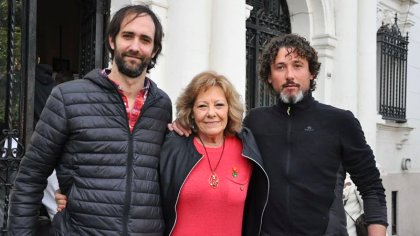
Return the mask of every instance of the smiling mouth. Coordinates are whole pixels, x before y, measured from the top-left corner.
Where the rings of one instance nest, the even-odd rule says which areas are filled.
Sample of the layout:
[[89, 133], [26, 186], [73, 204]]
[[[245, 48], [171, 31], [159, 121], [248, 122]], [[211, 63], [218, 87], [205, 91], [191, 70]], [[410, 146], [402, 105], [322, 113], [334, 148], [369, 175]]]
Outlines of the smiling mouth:
[[126, 56], [126, 58], [130, 59], [133, 60], [131, 59], [140, 60], [141, 62], [142, 58], [134, 56]]
[[205, 122], [205, 124], [210, 125], [218, 124], [221, 122], [217, 121], [214, 121], [216, 122]]

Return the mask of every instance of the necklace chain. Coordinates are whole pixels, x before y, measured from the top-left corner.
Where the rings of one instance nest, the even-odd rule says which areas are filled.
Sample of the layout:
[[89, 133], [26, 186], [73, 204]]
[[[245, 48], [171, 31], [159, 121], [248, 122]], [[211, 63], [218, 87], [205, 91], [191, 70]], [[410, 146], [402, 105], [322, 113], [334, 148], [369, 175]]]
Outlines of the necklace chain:
[[201, 143], [203, 147], [207, 157], [208, 162], [211, 172], [211, 174], [208, 181], [209, 181], [210, 186], [215, 189], [216, 188], [217, 188], [219, 181], [219, 179], [215, 171], [216, 171], [217, 167], [218, 167], [223, 156], [225, 145], [225, 137], [223, 137], [223, 142], [222, 151], [218, 161], [214, 169], [212, 167], [210, 160], [210, 156], [209, 156], [205, 145], [200, 136], [201, 135], [197, 135], [199, 140]]

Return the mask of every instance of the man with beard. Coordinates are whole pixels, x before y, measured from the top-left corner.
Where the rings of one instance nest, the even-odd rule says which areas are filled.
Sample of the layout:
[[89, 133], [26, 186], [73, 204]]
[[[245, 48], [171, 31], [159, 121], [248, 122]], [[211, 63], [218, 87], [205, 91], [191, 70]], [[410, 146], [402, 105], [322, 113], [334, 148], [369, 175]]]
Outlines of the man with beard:
[[17, 236], [34, 235], [43, 191], [47, 183], [47, 179], [55, 167], [61, 191], [69, 197], [66, 209], [55, 215], [52, 228], [54, 235], [163, 235], [164, 226], [159, 193], [158, 167], [160, 151], [164, 140], [167, 125], [171, 120], [171, 100], [153, 81], [146, 77], [147, 72], [154, 66], [160, 52], [163, 34], [161, 25], [155, 14], [148, 7], [137, 5], [124, 7], [115, 13], [107, 31], [107, 46], [111, 54], [112, 62], [112, 69], [96, 69], [90, 72], [81, 80], [76, 80], [56, 86], [48, 99], [25, 155], [22, 161], [11, 198], [9, 233]]
[[315, 89], [315, 81], [320, 69], [317, 53], [304, 38], [293, 34], [272, 38], [261, 55], [259, 72], [261, 79], [268, 84], [279, 97], [278, 103], [273, 106], [252, 109], [244, 120], [244, 125], [252, 130], [263, 158], [270, 181], [270, 195], [263, 220], [262, 235], [290, 236], [303, 235], [347, 235], [345, 214], [342, 200], [343, 186], [346, 171], [349, 172], [364, 200], [365, 217], [370, 236], [385, 236], [387, 221], [387, 211], [384, 190], [378, 169], [376, 167], [373, 153], [366, 141], [360, 124], [351, 112], [320, 103], [313, 98], [312, 93]]

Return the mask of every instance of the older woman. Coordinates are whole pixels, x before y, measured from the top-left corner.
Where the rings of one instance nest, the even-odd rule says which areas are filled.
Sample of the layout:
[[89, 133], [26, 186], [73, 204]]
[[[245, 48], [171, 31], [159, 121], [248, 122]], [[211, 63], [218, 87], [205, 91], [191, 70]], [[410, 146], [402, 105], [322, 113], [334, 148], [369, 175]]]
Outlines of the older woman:
[[242, 128], [243, 108], [239, 95], [231, 84], [225, 77], [212, 72], [204, 72], [194, 77], [178, 99], [176, 105], [178, 122], [185, 127], [191, 127], [194, 134], [188, 137], [179, 136], [173, 132], [168, 134], [162, 149], [160, 164], [160, 178], [163, 210], [166, 226], [165, 235], [181, 236], [212, 235], [216, 236], [227, 235], [231, 236], [250, 235], [254, 236], [260, 234], [262, 217], [268, 199], [269, 183], [268, 176], [263, 168], [262, 159], [252, 134], [248, 129]]
[[172, 133], [168, 134], [162, 149], [160, 165], [161, 191], [163, 202], [163, 208], [167, 235], [259, 235], [263, 212], [267, 203], [268, 189], [268, 178], [263, 168], [262, 160], [254, 139], [250, 131], [242, 128], [243, 107], [238, 94], [231, 83], [225, 77], [212, 72], [205, 72], [195, 76], [179, 97], [176, 104], [178, 121], [185, 127], [191, 127], [194, 135], [187, 137], [182, 137]]

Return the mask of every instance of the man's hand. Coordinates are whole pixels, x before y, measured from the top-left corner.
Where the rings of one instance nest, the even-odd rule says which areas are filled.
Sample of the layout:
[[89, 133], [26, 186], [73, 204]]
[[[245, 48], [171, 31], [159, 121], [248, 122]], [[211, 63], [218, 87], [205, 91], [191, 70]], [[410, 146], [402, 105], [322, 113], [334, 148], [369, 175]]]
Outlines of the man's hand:
[[173, 123], [169, 123], [168, 125], [168, 129], [171, 131], [175, 131], [178, 134], [182, 136], [186, 136], [187, 137], [192, 133], [191, 129], [187, 129], [183, 127], [177, 123], [177, 120], [174, 120]]
[[55, 192], [55, 199], [57, 206], [57, 212], [61, 212], [65, 208], [67, 203], [67, 199], [66, 195], [61, 194], [58, 189], [58, 191]]
[[368, 225], [368, 235], [371, 236], [386, 236], [386, 227], [384, 225], [376, 224], [372, 224]]

